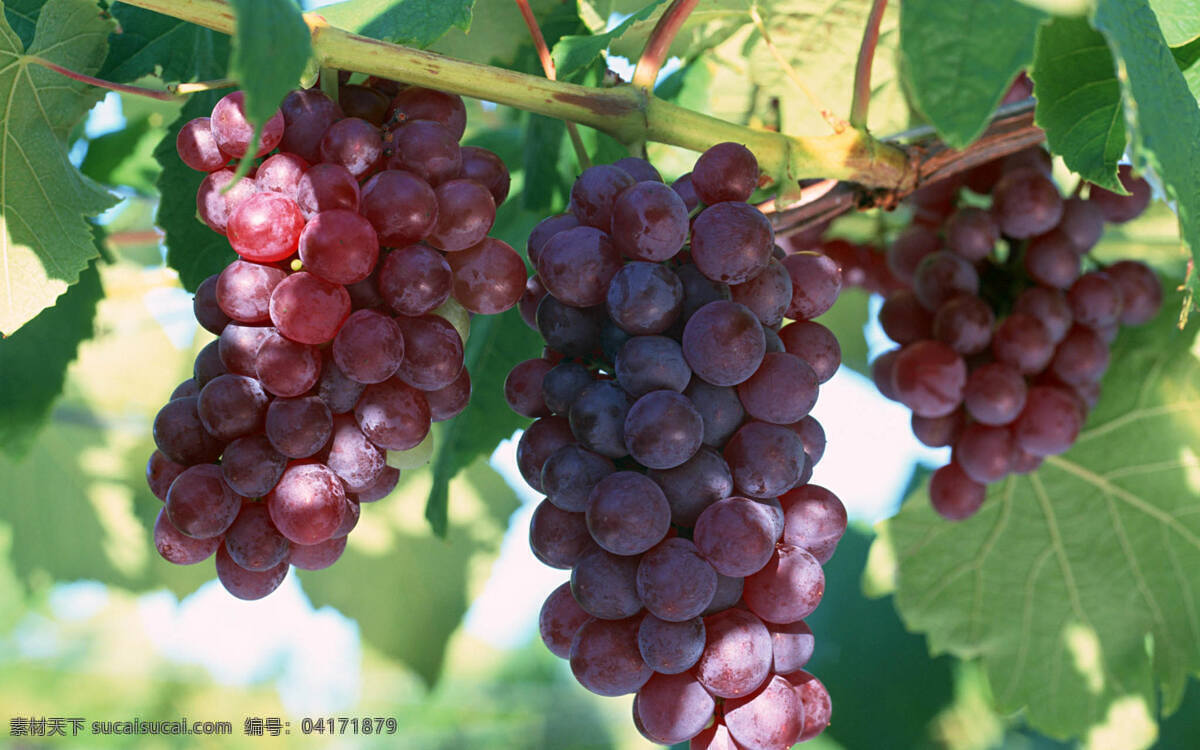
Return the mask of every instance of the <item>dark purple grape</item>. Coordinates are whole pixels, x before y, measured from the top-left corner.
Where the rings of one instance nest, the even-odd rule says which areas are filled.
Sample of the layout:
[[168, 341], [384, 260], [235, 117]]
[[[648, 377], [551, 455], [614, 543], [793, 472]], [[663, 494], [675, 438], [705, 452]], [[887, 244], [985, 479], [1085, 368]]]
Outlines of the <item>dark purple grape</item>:
[[433, 188], [419, 177], [408, 172], [393, 170], [385, 170], [371, 177], [362, 187], [360, 213], [369, 220], [376, 230], [381, 244], [388, 247], [402, 248], [427, 237], [437, 227], [439, 216], [439, 199]]
[[687, 741], [697, 734], [711, 721], [716, 702], [703, 685], [690, 674], [654, 674], [639, 690], [633, 703], [638, 728], [642, 735], [654, 742], [666, 745]]
[[1027, 391], [1025, 379], [1014, 367], [998, 362], [991, 362], [983, 365], [971, 372], [963, 391], [965, 408], [972, 418], [985, 425], [1006, 425], [1016, 418], [1024, 407]]
[[586, 510], [586, 526], [592, 537], [602, 548], [617, 555], [636, 555], [646, 551], [662, 540], [670, 528], [671, 510], [663, 492], [651, 479], [637, 472], [621, 471], [606, 476], [594, 486], [589, 494]]
[[365, 119], [375, 125], [381, 125], [385, 122], [390, 104], [390, 97], [383, 93], [366, 85], [350, 84], [345, 84], [338, 87], [338, 96], [339, 104], [348, 117]]
[[572, 595], [569, 583], [562, 583], [548, 596], [541, 608], [539, 615], [539, 633], [543, 642], [554, 655], [564, 659], [569, 658], [571, 645], [579, 629], [592, 617], [579, 606]]
[[396, 372], [396, 378], [418, 389], [429, 391], [441, 389], [453, 383], [463, 369], [464, 355], [463, 343], [454, 325], [437, 314], [415, 317], [399, 316], [396, 320], [403, 334], [404, 346], [404, 356]]
[[982, 260], [992, 253], [1000, 234], [999, 228], [990, 213], [980, 208], [967, 206], [958, 209], [948, 220], [945, 226], [946, 244], [949, 249], [972, 263]]
[[790, 307], [793, 296], [792, 279], [786, 267], [777, 259], [771, 258], [761, 272], [745, 282], [730, 286], [730, 294], [733, 301], [744, 305], [754, 313], [765, 326], [774, 326], [779, 324]]
[[1078, 254], [1084, 254], [1094, 247], [1103, 234], [1105, 218], [1104, 213], [1096, 203], [1077, 197], [1072, 197], [1064, 200], [1064, 211], [1057, 229], [1069, 237]]
[[185, 535], [199, 539], [217, 537], [227, 530], [239, 513], [242, 503], [242, 497], [236, 494], [223, 479], [220, 467], [214, 464], [198, 464], [183, 471], [171, 484], [165, 503], [165, 509], [172, 525]]
[[658, 390], [645, 394], [633, 403], [626, 415], [623, 429], [625, 445], [630, 455], [642, 465], [652, 469], [668, 469], [680, 465], [693, 456], [703, 443], [703, 418], [686, 396], [671, 390]]
[[759, 420], [776, 424], [791, 424], [805, 417], [815, 404], [818, 396], [819, 380], [815, 371], [802, 359], [790, 353], [766, 353], [756, 373], [737, 386], [738, 395], [748, 415]]
[[530, 522], [529, 541], [531, 550], [540, 562], [553, 568], [568, 569], [574, 567], [583, 557], [598, 549], [589, 533], [583, 513], [573, 513], [564, 511], [544, 499], [536, 509]]
[[914, 274], [913, 289], [918, 300], [928, 311], [935, 312], [946, 302], [959, 294], [974, 295], [979, 291], [979, 277], [974, 267], [958, 254], [943, 250], [929, 254], [921, 260]]
[[218, 536], [202, 539], [198, 539], [185, 535], [173, 526], [167, 515], [167, 511], [164, 507], [158, 513], [153, 530], [153, 537], [156, 550], [167, 561], [177, 565], [191, 565], [210, 558], [222, 544], [222, 538]]
[[628, 454], [624, 430], [631, 402], [627, 394], [614, 381], [597, 381], [587, 386], [580, 391], [569, 411], [570, 429], [576, 439], [587, 448], [610, 458], [620, 458]]
[[563, 445], [544, 461], [541, 476], [541, 483], [548, 500], [563, 510], [581, 513], [587, 509], [589, 495], [594, 487], [602, 480], [615, 472], [612, 460], [577, 445]]
[[281, 534], [296, 544], [312, 545], [329, 539], [341, 525], [346, 509], [346, 497], [344, 487], [335, 473], [323, 464], [294, 462], [288, 466], [280, 480], [265, 499], [272, 521]]
[[431, 424], [431, 415], [427, 399], [421, 391], [396, 378], [392, 378], [384, 382], [367, 386], [354, 408], [355, 417], [360, 429], [375, 445], [387, 450], [408, 450], [418, 445], [428, 434]]
[[726, 201], [747, 201], [758, 184], [759, 171], [757, 161], [751, 151], [741, 144], [725, 141], [709, 148], [697, 160], [690, 178], [697, 194], [704, 203], [711, 205]]
[[1067, 290], [1067, 300], [1071, 308], [1074, 320], [1078, 324], [1098, 329], [1112, 325], [1120, 320], [1122, 308], [1122, 297], [1120, 288], [1107, 273], [1097, 271], [1084, 274]]
[[263, 598], [277, 589], [289, 571], [289, 564], [286, 560], [265, 571], [249, 571], [237, 565], [222, 545], [217, 548], [215, 555], [216, 573], [224, 588], [232, 595], [243, 600], [255, 600]]
[[292, 397], [301, 395], [316, 385], [321, 374], [322, 364], [319, 350], [315, 347], [290, 340], [273, 329], [259, 345], [255, 360], [255, 375], [266, 390], [277, 396]]
[[679, 622], [664, 620], [648, 613], [642, 620], [638, 632], [639, 651], [647, 665], [657, 672], [663, 674], [678, 674], [688, 671], [698, 660], [705, 646], [705, 630], [702, 618], [696, 617]]
[[839, 295], [842, 285], [841, 273], [835, 261], [820, 253], [805, 251], [789, 255], [782, 261], [791, 278], [793, 292], [786, 316], [794, 320], [807, 320], [817, 317], [830, 309]]
[[275, 528], [265, 502], [245, 502], [237, 517], [224, 536], [224, 546], [231, 559], [241, 568], [251, 571], [265, 571], [275, 567], [288, 558], [290, 542]]
[[736, 202], [725, 202], [703, 209], [691, 225], [691, 248], [692, 260], [700, 271], [709, 279], [729, 284], [738, 284], [750, 280], [766, 267], [775, 243], [773, 229], [768, 219], [752, 205]]
[[659, 181], [647, 181], [634, 184], [622, 191], [613, 202], [611, 225], [603, 229], [611, 232], [613, 245], [623, 256], [636, 260], [658, 262], [670, 259], [683, 247], [689, 232], [688, 209], [676, 191]]
[[1122, 304], [1120, 323], [1124, 325], [1142, 325], [1153, 319], [1161, 307], [1163, 299], [1163, 292], [1161, 283], [1154, 271], [1143, 262], [1127, 260], [1118, 262], [1106, 268], [1105, 272], [1117, 286], [1121, 294]]
[[750, 497], [761, 498], [777, 497], [799, 483], [808, 464], [802, 440], [795, 432], [784, 426], [752, 421], [740, 428], [729, 441], [724, 450], [724, 457], [731, 469], [737, 491]]
[[382, 157], [383, 147], [381, 136], [377, 127], [369, 122], [359, 118], [345, 118], [332, 124], [322, 137], [319, 148], [321, 162], [340, 164], [359, 180], [364, 177], [378, 165]]
[[605, 302], [610, 282], [622, 267], [620, 256], [605, 232], [589, 226], [582, 226], [557, 233], [546, 242], [539, 256], [537, 267], [539, 277], [546, 289], [562, 303], [576, 307], [591, 307]]
[[943, 303], [933, 316], [932, 336], [958, 353], [964, 355], [974, 355], [986, 350], [991, 341], [995, 317], [991, 307], [982, 299], [974, 295], [961, 294]]
[[655, 617], [672, 622], [684, 622], [697, 617], [709, 606], [716, 591], [717, 574], [714, 568], [702, 558], [693, 542], [677, 537], [662, 541], [644, 554], [640, 561], [636, 578], [638, 595], [648, 611]]
[[744, 577], [760, 570], [771, 557], [775, 546], [775, 539], [770, 511], [766, 506], [749, 499], [735, 496], [720, 500], [706, 508], [696, 520], [693, 539], [699, 552], [720, 574], [731, 577]]
[[684, 287], [678, 276], [666, 267], [655, 263], [631, 262], [622, 267], [612, 276], [607, 288], [605, 300], [608, 314], [621, 329], [633, 335], [643, 335], [660, 333], [669, 329], [681, 313], [684, 296]]
[[256, 375], [254, 367], [258, 349], [262, 342], [272, 333], [273, 329], [266, 326], [252, 326], [230, 323], [222, 331], [218, 341], [218, 353], [221, 361], [229, 373], [254, 377]]
[[575, 443], [575, 438], [568, 420], [560, 416], [536, 419], [524, 432], [518, 443], [517, 452], [517, 464], [523, 478], [529, 486], [538, 491], [542, 491], [541, 478], [545, 462], [556, 451], [563, 446]]
[[595, 165], [584, 170], [572, 186], [570, 200], [570, 210], [582, 224], [608, 232], [612, 226], [613, 205], [621, 192], [635, 184], [635, 180], [627, 172], [613, 165]]
[[153, 424], [153, 438], [158, 449], [173, 462], [185, 466], [213, 462], [220, 456], [223, 444], [205, 429], [198, 412], [198, 397], [184, 397], [169, 401], [158, 411]]
[[761, 325], [752, 311], [734, 302], [718, 301], [710, 303], [694, 314], [685, 326], [682, 339], [683, 351], [689, 365], [696, 374], [713, 385], [730, 386], [743, 382], [757, 371], [765, 353], [765, 339]]
[[412, 120], [430, 120], [440, 123], [447, 128], [455, 140], [460, 140], [465, 132], [466, 113], [464, 104], [460, 96], [435, 90], [412, 86], [399, 91], [393, 99], [387, 116], [388, 122], [397, 123]]
[[174, 462], [159, 450], [155, 450], [148, 459], [145, 472], [148, 486], [151, 491], [159, 500], [164, 502], [171, 483], [178, 475], [184, 471], [187, 467]]
[[827, 489], [818, 485], [807, 484], [780, 495], [779, 500], [784, 516], [783, 542], [805, 549], [823, 564], [831, 558], [838, 543], [846, 531], [847, 517], [845, 507], [837, 497]]
[[290, 458], [306, 458], [315, 454], [329, 441], [333, 423], [330, 409], [322, 400], [314, 396], [297, 398], [279, 398], [272, 401], [266, 412], [265, 434], [276, 451]]
[[993, 200], [992, 213], [1003, 234], [1016, 239], [1025, 239], [1046, 233], [1058, 224], [1063, 212], [1063, 200], [1050, 176], [1036, 168], [1028, 167], [1008, 171], [996, 184], [993, 190]]
[[640, 182], [646, 181], [663, 182], [662, 176], [656, 168], [647, 160], [636, 157], [625, 157], [613, 162], [613, 166], [617, 167], [625, 171], [637, 181]]
[[230, 443], [225, 449], [221, 459], [222, 476], [233, 490], [244, 497], [257, 498], [266, 496], [276, 484], [286, 468], [288, 461], [287, 457], [275, 450], [266, 436], [261, 433], [240, 438]]
[[405, 356], [405, 338], [395, 320], [388, 316], [371, 310], [358, 310], [350, 315], [342, 325], [333, 341], [331, 348], [334, 362], [342, 373], [350, 379], [365, 384], [379, 383], [388, 379], [398, 371]]
[[936, 512], [944, 518], [954, 521], [968, 518], [978, 511], [986, 496], [986, 486], [970, 478], [957, 463], [952, 462], [934, 471], [931, 477], [929, 488], [931, 501]]
[[695, 676], [712, 695], [724, 698], [736, 698], [751, 694], [768, 679], [772, 658], [771, 637], [766, 627], [758, 617], [748, 611], [734, 608], [718, 612], [704, 619], [707, 637], [706, 646], [695, 668]]
[[385, 142], [385, 148], [390, 151], [386, 161], [386, 168], [411, 172], [435, 187], [448, 180], [459, 177], [463, 166], [463, 158], [457, 139], [440, 123], [429, 120], [409, 120], [390, 132]]
[[618, 382], [627, 393], [636, 398], [656, 390], [685, 391], [692, 378], [692, 373], [683, 355], [682, 349], [676, 341], [664, 336], [634, 336], [624, 343], [615, 361], [615, 373]]
[[462, 167], [459, 176], [483, 184], [492, 195], [498, 208], [508, 196], [511, 182], [508, 169], [499, 156], [484, 148], [473, 146], [461, 146]]
[[578, 631], [572, 644], [569, 658], [572, 671], [576, 679], [583, 687], [596, 694], [608, 697], [613, 697], [636, 692], [654, 673], [643, 661], [637, 647], [637, 631], [640, 619], [631, 617], [615, 621], [594, 619], [584, 624]]
[[225, 374], [211, 380], [201, 391], [197, 404], [197, 411], [205, 430], [223, 443], [262, 430], [270, 398], [256, 378], [237, 375]]
[[193, 380], [202, 393], [204, 387], [214, 379], [228, 373], [219, 353], [219, 342], [211, 341], [202, 348], [195, 360], [193, 370]]
[[545, 374], [542, 381], [543, 398], [547, 407], [553, 412], [559, 414], [567, 413], [582, 389], [594, 381], [591, 373], [580, 363], [564, 361], [556, 365]]
[[207, 278], [198, 286], [193, 299], [193, 312], [200, 325], [210, 332], [219, 335], [231, 320], [220, 307], [217, 299], [216, 290], [218, 275], [212, 275]]
[[579, 357], [587, 355], [600, 347], [601, 322], [605, 319], [603, 308], [577, 308], [566, 305], [556, 299], [553, 295], [547, 294], [542, 299], [537, 308], [536, 319], [538, 329], [548, 347], [569, 357]]
[[1047, 329], [1039, 319], [1025, 313], [1012, 313], [998, 325], [993, 335], [991, 346], [992, 353], [997, 361], [1010, 365], [1023, 374], [1030, 375], [1041, 371], [1049, 364], [1054, 352], [1054, 344]]
[[643, 606], [636, 589], [636, 577], [639, 557], [626, 557], [614, 555], [597, 547], [578, 560], [572, 571], [570, 583], [572, 593], [581, 607], [594, 617], [604, 620], [616, 620], [632, 616], [640, 612]]
[[797, 321], [783, 327], [778, 334], [787, 352], [798, 357], [806, 362], [816, 375], [819, 383], [827, 382], [837, 371], [841, 363], [841, 349], [836, 337], [827, 327], [813, 321]]

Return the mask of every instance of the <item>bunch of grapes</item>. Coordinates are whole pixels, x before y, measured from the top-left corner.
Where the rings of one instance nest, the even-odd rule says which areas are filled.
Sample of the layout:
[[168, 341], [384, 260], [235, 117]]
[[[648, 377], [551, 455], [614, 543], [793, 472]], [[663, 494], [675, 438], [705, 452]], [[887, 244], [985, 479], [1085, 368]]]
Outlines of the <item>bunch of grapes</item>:
[[842, 286], [837, 264], [817, 252], [783, 256], [767, 218], [747, 201], [760, 180], [757, 161], [743, 145], [724, 142], [701, 154], [693, 170], [669, 187], [647, 161], [631, 158], [586, 169], [571, 188], [570, 212], [541, 221], [529, 237], [528, 254], [535, 267], [521, 311], [546, 342], [545, 356], [517, 364], [506, 379], [505, 395], [515, 412], [534, 419], [517, 446], [517, 462], [527, 484], [546, 495], [532, 517], [529, 543], [540, 561], [572, 573], [547, 599], [540, 613], [541, 638], [588, 690], [607, 697], [634, 693], [633, 721], [644, 736], [663, 745], [691, 740], [692, 748], [775, 749], [818, 735], [830, 721], [830, 700], [824, 686], [803, 668], [813, 652], [813, 634], [804, 621], [824, 595], [824, 569], [846, 527], [845, 508], [832, 492], [807, 482], [826, 445], [824, 431], [810, 414], [820, 387], [840, 365], [841, 351], [831, 331], [811, 320], [831, 307]]
[[[360, 503], [380, 500], [396, 486], [401, 468], [420, 464], [431, 450], [430, 423], [454, 417], [467, 406], [472, 386], [463, 362], [470, 313], [493, 314], [516, 305], [526, 286], [525, 262], [510, 246], [487, 235], [509, 187], [509, 173], [495, 153], [457, 143], [465, 128], [465, 107], [458, 96], [376, 80], [373, 86], [343, 86], [337, 104], [315, 89], [293, 91], [265, 124], [257, 143], [239, 91], [220, 99], [209, 117], [193, 119], [179, 131], [176, 150], [188, 166], [208, 173], [197, 193], [198, 217], [227, 238], [240, 258], [200, 285], [193, 300], [197, 321], [218, 338], [198, 353], [192, 378], [181, 384], [154, 420], [155, 451], [147, 464], [147, 482], [164, 505], [155, 525], [155, 544], [163, 557], [174, 564], [195, 564], [215, 554], [217, 575], [230, 594], [245, 599], [258, 599], [277, 588], [291, 566], [314, 571], [337, 561], [359, 517]], [[257, 161], [249, 177], [236, 181], [233, 161], [249, 155]]]
[[1100, 380], [1110, 362], [1110, 346], [1121, 325], [1140, 325], [1154, 318], [1162, 303], [1161, 282], [1146, 264], [1127, 260], [1103, 266], [1088, 255], [1109, 223], [1123, 223], [1141, 215], [1150, 201], [1150, 186], [1122, 165], [1118, 176], [1129, 194], [1123, 196], [1092, 185], [1087, 196], [1062, 197], [1051, 175], [1049, 154], [1039, 147], [970, 170], [962, 179], [933, 184], [912, 196], [913, 224], [901, 232], [883, 254], [836, 239], [824, 247], [841, 264], [848, 282], [887, 295], [878, 316], [884, 332], [899, 345], [874, 361], [872, 374], [880, 393], [911, 408], [913, 433], [930, 447], [953, 446], [951, 462], [933, 472], [930, 497], [937, 512], [952, 521], [969, 517], [981, 507], [989, 484], [1037, 469], [1044, 457], [1068, 451], [1100, 396]]

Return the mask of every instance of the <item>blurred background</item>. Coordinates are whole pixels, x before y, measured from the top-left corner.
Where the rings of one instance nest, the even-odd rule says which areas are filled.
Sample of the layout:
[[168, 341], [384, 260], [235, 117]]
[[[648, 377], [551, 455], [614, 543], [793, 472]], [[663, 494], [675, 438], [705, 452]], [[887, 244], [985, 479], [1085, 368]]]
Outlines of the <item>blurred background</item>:
[[[99, 220], [105, 258], [86, 273], [72, 304], [55, 308], [59, 316], [93, 316], [95, 336], [82, 343], [46, 427], [28, 437], [19, 456], [0, 455], [0, 483], [9, 498], [0, 509], [0, 705], [10, 726], [0, 733], [0, 745], [18, 747], [80, 746], [70, 739], [6, 736], [14, 718], [229, 721], [232, 737], [86, 737], [88, 747], [267, 747], [315, 744], [339, 747], [604, 749], [648, 748], [629, 720], [631, 697], [607, 700], [586, 692], [537, 638], [536, 615], [544, 597], [568, 576], [538, 564], [527, 547], [527, 524], [539, 497], [523, 487], [513, 459], [519, 432], [450, 482], [450, 533], [442, 540], [430, 533], [423, 511], [433, 480], [429, 469], [407, 471], [393, 496], [366, 507], [342, 560], [324, 572], [292, 572], [278, 591], [258, 603], [234, 600], [215, 580], [211, 560], [185, 569], [167, 564], [156, 555], [150, 529], [161, 505], [144, 484], [153, 416], [178, 382], [190, 376], [193, 357], [212, 337], [194, 322], [190, 297], [167, 266], [153, 222], [159, 168], [152, 154], [180, 105], [109, 94], [77, 135], [71, 158], [86, 174], [118, 191], [124, 200]], [[852, 526], [827, 569], [824, 603], [808, 620], [818, 639], [809, 668], [827, 685], [834, 701], [833, 724], [809, 746], [816, 750], [1131, 748], [1200, 749], [1200, 688], [1193, 679], [1183, 707], [1158, 729], [1132, 722], [1105, 727], [1082, 742], [1061, 743], [1026, 729], [1020, 717], [993, 714], [986, 682], [977, 666], [929, 654], [925, 639], [906, 632], [889, 598], [889, 561], [868, 555], [874, 522], [893, 514], [913, 484], [948, 457], [916, 443], [904, 408], [879, 397], [864, 373], [870, 358], [890, 345], [871, 318], [880, 301], [851, 289], [821, 321], [842, 339], [845, 365], [822, 390], [815, 412], [830, 441], [812, 480], [837, 492], [851, 513]], [[522, 152], [526, 129], [540, 125], [528, 116], [471, 101], [467, 142], [493, 149], [513, 168], [513, 195], [520, 195], [529, 161]], [[1160, 202], [1146, 216], [1106, 239], [1099, 253], [1132, 258], [1178, 246], [1175, 219]], [[396, 734], [304, 738], [303, 718], [395, 718]], [[522, 249], [529, 227], [552, 211], [512, 199], [501, 208], [494, 234]], [[863, 215], [838, 224], [834, 231], [863, 240], [905, 222], [903, 215]], [[651, 157], [669, 180], [686, 170], [693, 155], [653, 146]], [[542, 204], [562, 210], [573, 159], [565, 145], [558, 176]], [[281, 736], [245, 736], [246, 719], [281, 720]], [[476, 392], [499, 391], [503, 381], [474, 374]], [[589, 136], [593, 153], [622, 155], [611, 142]], [[525, 331], [525, 357], [537, 355], [535, 336]], [[53, 335], [54, 320], [42, 322], [39, 335]], [[503, 324], [520, 330], [515, 310]], [[686, 97], [685, 80], [671, 90]]]

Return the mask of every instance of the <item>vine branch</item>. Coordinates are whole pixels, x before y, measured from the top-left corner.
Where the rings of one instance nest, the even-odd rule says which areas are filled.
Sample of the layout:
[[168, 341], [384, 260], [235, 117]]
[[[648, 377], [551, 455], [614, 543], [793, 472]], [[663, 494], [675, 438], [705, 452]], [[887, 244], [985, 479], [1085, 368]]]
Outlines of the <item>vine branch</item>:
[[851, 126], [866, 130], [871, 91], [871, 72], [878, 41], [882, 19], [888, 0], [874, 0], [864, 33], [856, 65], [850, 121]]
[[[515, 0], [529, 31], [547, 79], [557, 80], [556, 67], [547, 44], [530, 6], [527, 0]], [[566, 127], [581, 169], [586, 169], [591, 166], [591, 160], [575, 123], [567, 122]]]
[[[591, 88], [455, 59], [353, 34], [326, 24], [317, 16], [307, 13], [314, 51], [322, 67], [352, 70], [489, 101], [593, 127], [626, 144], [652, 140], [701, 152], [722, 141], [738, 141], [754, 152], [763, 170], [791, 181], [812, 175], [851, 180], [875, 187], [902, 188], [912, 175], [904, 149], [878, 141], [865, 132], [851, 130], [828, 136], [787, 135], [748, 128], [670, 104], [637, 87]], [[235, 16], [224, 0], [129, 0], [127, 4], [182, 19], [225, 33], [233, 33]]]
[[697, 4], [699, 0], [674, 0], [659, 19], [651, 33], [636, 65], [632, 80], [633, 86], [648, 91], [652, 91], [662, 66], [666, 59], [670, 48], [679, 30]]

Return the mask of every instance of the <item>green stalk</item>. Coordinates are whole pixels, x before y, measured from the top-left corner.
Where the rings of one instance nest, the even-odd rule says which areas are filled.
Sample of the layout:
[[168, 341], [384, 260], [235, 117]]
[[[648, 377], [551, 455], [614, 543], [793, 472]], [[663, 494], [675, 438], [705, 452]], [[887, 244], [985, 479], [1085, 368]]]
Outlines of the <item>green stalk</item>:
[[[626, 144], [651, 140], [701, 151], [722, 141], [738, 141], [753, 150], [763, 171], [792, 180], [816, 176], [856, 181], [872, 187], [900, 188], [913, 178], [904, 150], [875, 140], [865, 132], [850, 130], [833, 136], [790, 136], [737, 125], [670, 104], [632, 86], [596, 89], [469, 62], [359, 36], [331, 26], [316, 14], [305, 14], [312, 33], [313, 47], [321, 67], [356, 71], [485, 100], [595, 128]], [[235, 25], [233, 10], [222, 0], [126, 0], [129, 4], [201, 25], [225, 33], [232, 33]]]

